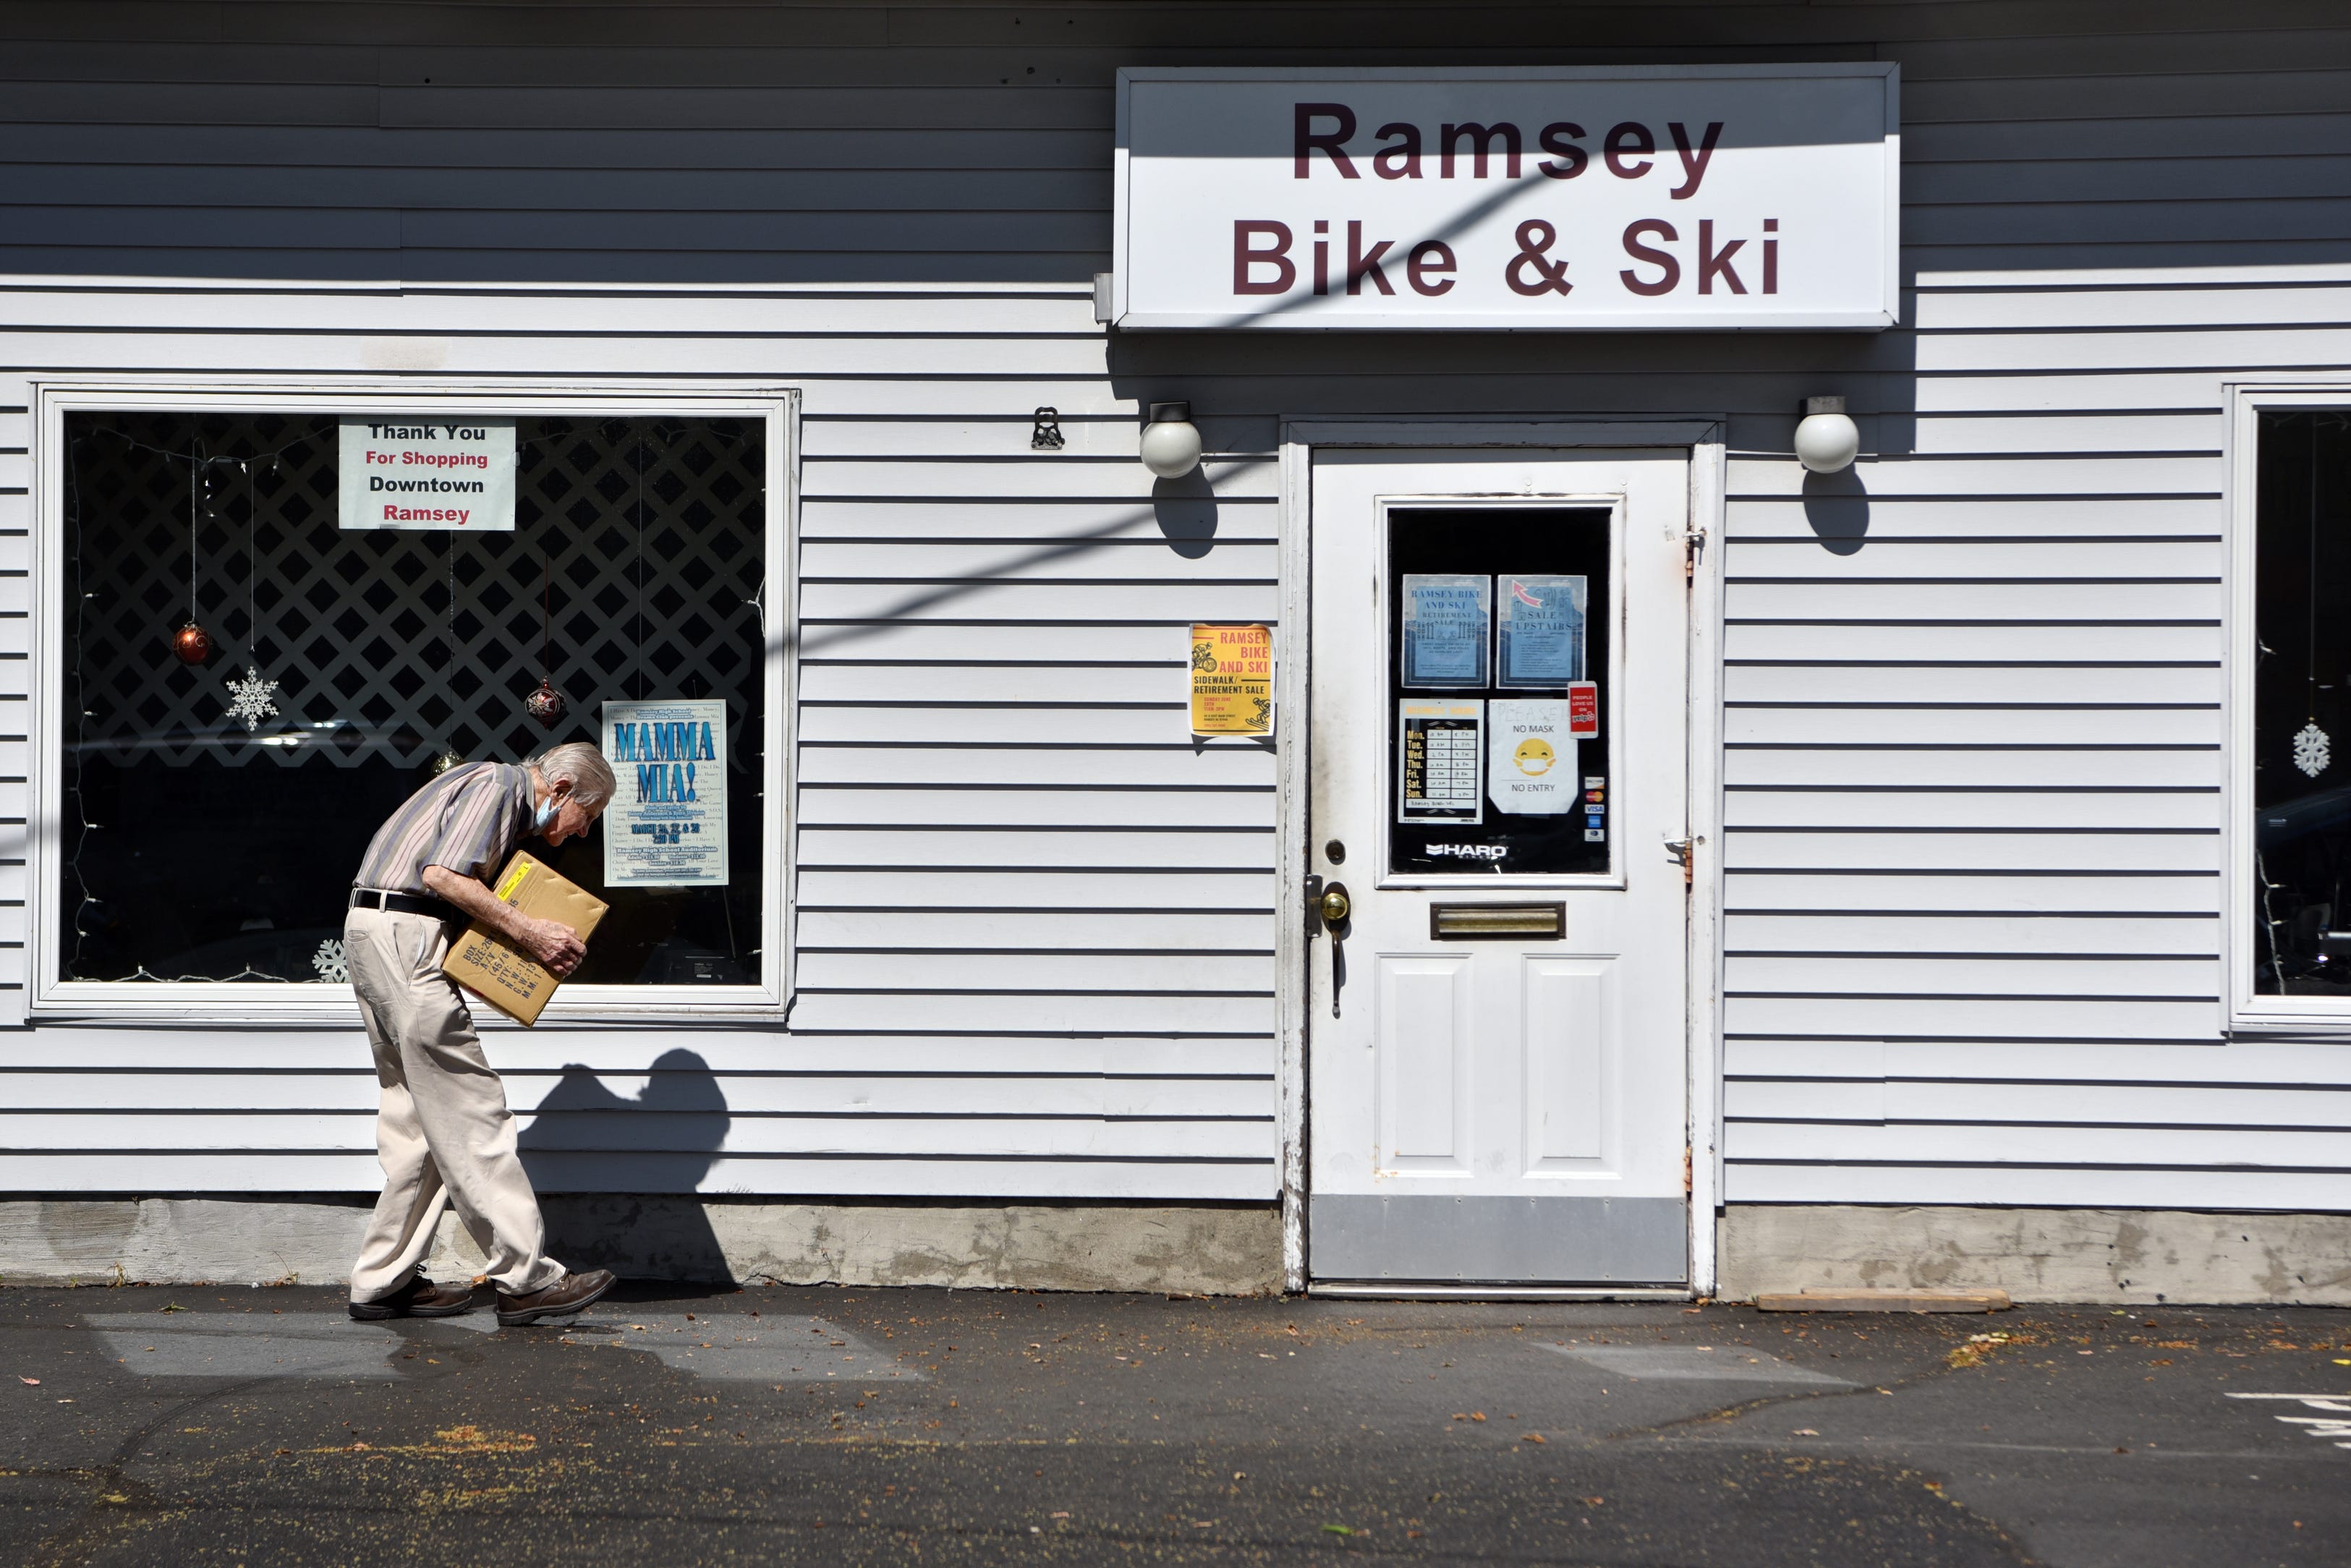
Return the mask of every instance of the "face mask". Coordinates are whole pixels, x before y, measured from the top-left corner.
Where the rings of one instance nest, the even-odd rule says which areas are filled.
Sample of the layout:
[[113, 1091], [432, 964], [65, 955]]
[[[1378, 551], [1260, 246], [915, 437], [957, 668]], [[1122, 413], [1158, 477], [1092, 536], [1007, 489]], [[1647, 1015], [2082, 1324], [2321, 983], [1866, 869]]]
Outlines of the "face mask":
[[554, 821], [559, 811], [560, 806], [559, 798], [551, 793], [538, 804], [535, 811], [533, 828], [535, 831], [542, 831]]

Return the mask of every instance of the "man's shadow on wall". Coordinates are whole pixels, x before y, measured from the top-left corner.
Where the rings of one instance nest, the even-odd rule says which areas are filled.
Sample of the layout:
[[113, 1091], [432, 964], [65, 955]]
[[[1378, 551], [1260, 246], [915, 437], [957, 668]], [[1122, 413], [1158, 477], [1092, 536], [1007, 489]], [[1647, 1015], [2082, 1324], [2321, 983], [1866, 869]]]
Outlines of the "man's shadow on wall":
[[730, 1281], [728, 1264], [696, 1192], [721, 1150], [732, 1118], [723, 1092], [706, 1061], [690, 1050], [667, 1051], [653, 1063], [644, 1088], [632, 1099], [614, 1094], [588, 1067], [571, 1063], [535, 1109], [535, 1119], [517, 1140], [526, 1168], [541, 1194], [559, 1195], [541, 1204], [548, 1224], [547, 1251], [575, 1270], [606, 1267], [625, 1277], [706, 1281]]

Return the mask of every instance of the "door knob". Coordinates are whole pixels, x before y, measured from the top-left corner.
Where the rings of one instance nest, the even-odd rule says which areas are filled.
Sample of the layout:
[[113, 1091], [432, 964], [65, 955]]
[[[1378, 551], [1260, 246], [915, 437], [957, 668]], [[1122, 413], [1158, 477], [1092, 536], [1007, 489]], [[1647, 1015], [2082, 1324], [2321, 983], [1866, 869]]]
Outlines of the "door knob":
[[1346, 924], [1352, 910], [1352, 901], [1343, 883], [1332, 882], [1324, 887], [1313, 907], [1331, 936], [1332, 965], [1332, 1017], [1340, 1017], [1340, 994], [1345, 981], [1343, 942]]

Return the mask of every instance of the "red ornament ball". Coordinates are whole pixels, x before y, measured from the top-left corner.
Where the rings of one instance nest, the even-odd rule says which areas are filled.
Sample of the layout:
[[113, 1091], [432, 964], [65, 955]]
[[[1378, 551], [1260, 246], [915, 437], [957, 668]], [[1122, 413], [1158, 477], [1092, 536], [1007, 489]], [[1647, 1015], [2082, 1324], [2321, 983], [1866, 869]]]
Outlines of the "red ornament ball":
[[174, 633], [172, 639], [173, 652], [180, 661], [191, 666], [203, 664], [214, 648], [208, 632], [192, 619]]
[[568, 710], [568, 703], [562, 695], [544, 680], [539, 688], [526, 699], [526, 710], [529, 716], [542, 727], [550, 728], [563, 718]]

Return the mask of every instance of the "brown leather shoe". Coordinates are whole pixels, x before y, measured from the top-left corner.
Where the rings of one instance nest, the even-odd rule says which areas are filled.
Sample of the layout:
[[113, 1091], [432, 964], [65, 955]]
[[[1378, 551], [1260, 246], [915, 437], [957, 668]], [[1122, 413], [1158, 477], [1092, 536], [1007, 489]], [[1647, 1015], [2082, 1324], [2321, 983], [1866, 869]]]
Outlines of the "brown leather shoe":
[[515, 1296], [502, 1291], [497, 1293], [497, 1321], [501, 1326], [517, 1326], [549, 1318], [567, 1318], [575, 1315], [605, 1294], [616, 1281], [609, 1270], [598, 1270], [581, 1273], [567, 1272], [554, 1283], [538, 1291]]
[[370, 1302], [350, 1302], [350, 1316], [358, 1321], [378, 1321], [402, 1317], [443, 1317], [458, 1315], [471, 1310], [472, 1285], [440, 1285], [420, 1275], [401, 1290]]

